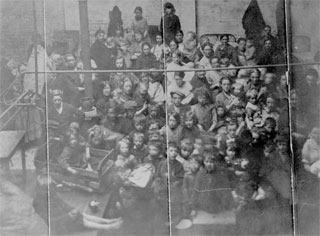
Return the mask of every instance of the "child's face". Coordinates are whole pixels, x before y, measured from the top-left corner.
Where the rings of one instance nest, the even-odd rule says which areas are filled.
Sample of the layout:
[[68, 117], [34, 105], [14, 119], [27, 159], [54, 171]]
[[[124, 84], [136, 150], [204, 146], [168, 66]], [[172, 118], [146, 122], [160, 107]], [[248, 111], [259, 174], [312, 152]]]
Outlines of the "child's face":
[[170, 129], [173, 129], [177, 127], [178, 123], [174, 117], [172, 116], [171, 115], [168, 119], [168, 125]]
[[236, 154], [235, 150], [230, 148], [227, 148], [226, 152], [227, 156], [231, 159], [234, 159], [235, 158], [235, 154]]
[[155, 146], [151, 145], [150, 144], [148, 148], [149, 150], [149, 155], [153, 157], [156, 157], [160, 155], [160, 150]]
[[112, 38], [107, 38], [106, 43], [108, 48], [115, 48], [115, 43]]
[[207, 100], [206, 96], [202, 95], [199, 95], [198, 98], [197, 98], [200, 105], [204, 105], [207, 104], [208, 101]]
[[123, 88], [124, 92], [124, 93], [129, 94], [131, 93], [132, 89], [132, 83], [128, 81], [127, 80], [124, 84]]
[[235, 138], [236, 134], [236, 132], [237, 126], [235, 125], [230, 125], [227, 127], [227, 131], [229, 135], [231, 138]]
[[127, 109], [126, 112], [126, 117], [132, 119], [133, 119], [133, 118], [135, 114], [135, 109], [129, 108], [131, 109]]
[[267, 73], [265, 76], [264, 82], [267, 86], [267, 84], [272, 84], [273, 82], [274, 74], [271, 73]]
[[150, 47], [148, 45], [144, 45], [143, 48], [143, 52], [146, 56], [147, 55], [150, 53]]
[[215, 68], [219, 68], [220, 66], [219, 59], [217, 58], [213, 58], [211, 61], [212, 67]]
[[138, 149], [142, 147], [143, 143], [143, 138], [139, 137], [135, 137], [133, 141], [135, 146], [137, 147], [135, 148], [139, 148]]
[[224, 108], [222, 107], [218, 107], [217, 110], [217, 115], [220, 116], [220, 117], [224, 115]]
[[196, 139], [194, 145], [194, 149], [199, 150], [201, 150], [203, 147], [203, 143], [201, 139]]
[[237, 116], [237, 122], [239, 126], [242, 122], [244, 122], [244, 118], [241, 116]]
[[235, 86], [233, 90], [234, 95], [237, 95], [235, 96], [239, 95], [242, 91], [242, 87], [240, 86]]
[[242, 40], [241, 40], [238, 45], [238, 48], [241, 50], [239, 51], [244, 51], [246, 46], [246, 41]]
[[78, 143], [78, 140], [75, 138], [77, 137], [71, 136], [69, 141], [70, 147], [74, 148], [77, 147]]
[[128, 49], [127, 45], [121, 45], [120, 50], [123, 52], [127, 52]]
[[179, 64], [181, 61], [181, 59], [174, 53], [172, 56], [172, 60], [175, 64]]
[[178, 148], [176, 147], [168, 147], [167, 154], [167, 155], [169, 159], [169, 160], [173, 161], [171, 160], [175, 160], [178, 154]]
[[145, 127], [143, 123], [141, 122], [137, 122], [136, 121], [135, 126], [136, 131], [140, 132], [144, 130]]
[[248, 101], [252, 104], [256, 104], [257, 102], [257, 96], [255, 95], [253, 95], [249, 97]]
[[[170, 42], [169, 46], [171, 51], [174, 52], [176, 50], [177, 50], [178, 47], [176, 43], [174, 42]], [[173, 60], [173, 55], [172, 58]]]
[[192, 173], [195, 173], [199, 170], [200, 166], [199, 162], [195, 159], [197, 158], [191, 158], [190, 163], [190, 168]]
[[154, 107], [149, 110], [151, 118], [152, 117], [156, 117], [158, 114], [158, 109], [155, 107]]
[[116, 62], [116, 68], [118, 69], [122, 69], [124, 65], [123, 59], [121, 58], [122, 59], [117, 59]]
[[99, 33], [96, 38], [98, 39], [96, 40], [100, 40], [98, 41], [103, 42], [105, 38], [105, 34], [103, 33]]
[[103, 89], [103, 95], [106, 96], [110, 96], [111, 90], [111, 88], [110, 87], [107, 83]]
[[141, 42], [142, 40], [142, 34], [138, 33], [134, 33], [136, 34], [133, 36], [135, 36], [135, 40], [138, 42]]
[[306, 78], [307, 85], [311, 87], [312, 86], [314, 85], [316, 80], [314, 76], [310, 75], [307, 75]]
[[185, 159], [188, 159], [190, 156], [192, 152], [192, 149], [189, 147], [181, 147], [181, 151], [180, 152], [181, 156]]
[[163, 44], [162, 43], [162, 37], [159, 35], [157, 35], [156, 38], [156, 43], [159, 45]]
[[267, 108], [272, 109], [276, 108], [275, 107], [275, 100], [274, 99], [269, 97], [268, 99], [267, 97], [266, 104]]
[[190, 129], [191, 128], [193, 127], [194, 123], [194, 122], [193, 118], [187, 118], [185, 121], [185, 126]]
[[268, 123], [267, 123], [264, 128], [266, 128], [264, 129], [268, 132], [270, 132], [274, 131], [275, 127], [272, 125]]
[[129, 145], [125, 143], [122, 143], [120, 146], [120, 153], [124, 155], [128, 155], [129, 153]]
[[253, 45], [253, 41], [251, 40], [247, 40], [246, 45], [246, 47], [251, 47]]
[[208, 156], [210, 157], [205, 157], [204, 162], [204, 166], [207, 171], [210, 172], [213, 170], [214, 170], [215, 164], [213, 158], [214, 157]]
[[178, 76], [175, 76], [174, 78], [177, 86], [180, 87], [184, 86], [183, 85], [183, 81], [184, 82], [182, 77]]
[[116, 119], [116, 114], [114, 109], [113, 108], [109, 108], [111, 109], [108, 109], [108, 114], [107, 112], [108, 119], [112, 121]]
[[168, 15], [172, 13], [172, 9], [170, 8], [166, 8], [165, 11], [166, 14]]
[[288, 149], [288, 146], [286, 142], [278, 142], [277, 145], [277, 147], [280, 153], [286, 153]]
[[250, 80], [251, 80], [253, 84], [257, 84], [260, 80], [260, 77], [258, 73], [252, 73], [250, 76]]
[[283, 88], [284, 87], [287, 85], [287, 80], [285, 75], [281, 75], [280, 80], [280, 84]]
[[178, 32], [180, 33], [177, 33], [175, 37], [178, 42], [181, 43], [183, 41], [183, 37], [182, 33]]
[[[197, 71], [196, 73], [199, 79], [200, 78], [204, 78], [205, 77], [205, 73], [207, 72], [204, 71]], [[204, 67], [200, 67], [197, 69], [201, 69]]]
[[222, 90], [225, 92], [229, 92], [230, 90], [230, 81], [228, 79], [224, 79], [221, 84]]

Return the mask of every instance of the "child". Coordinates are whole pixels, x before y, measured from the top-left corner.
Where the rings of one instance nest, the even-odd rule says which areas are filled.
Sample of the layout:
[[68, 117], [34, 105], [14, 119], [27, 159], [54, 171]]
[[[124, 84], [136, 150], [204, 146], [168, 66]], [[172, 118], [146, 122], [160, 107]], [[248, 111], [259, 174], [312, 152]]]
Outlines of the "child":
[[148, 93], [152, 101], [160, 105], [162, 105], [165, 101], [165, 94], [162, 86], [153, 76], [149, 76], [150, 79]]
[[142, 163], [143, 162], [143, 158], [147, 156], [148, 154], [148, 147], [144, 142], [145, 138], [145, 134], [140, 132], [135, 132], [133, 135], [133, 147], [131, 151], [132, 155], [134, 155], [138, 162], [138, 163]]
[[[167, 70], [168, 70], [172, 71], [177, 70], [177, 71], [182, 70], [182, 60], [183, 56], [182, 52], [178, 51], [176, 51], [172, 53], [172, 62], [167, 65]], [[167, 72], [167, 86], [170, 86], [170, 84], [174, 83], [174, 73], [176, 72]]]
[[276, 125], [277, 127], [276, 120], [274, 118], [270, 117], [267, 117], [264, 123], [263, 130], [260, 132], [263, 137], [263, 140], [264, 138], [265, 142], [270, 141], [274, 141], [275, 138], [277, 133], [276, 130]]
[[[204, 157], [203, 166], [198, 172], [195, 179], [193, 201], [193, 211], [202, 210], [211, 213], [217, 213], [225, 211], [229, 209], [232, 202], [231, 187], [227, 176], [225, 172], [219, 167], [217, 163], [216, 158], [212, 153], [207, 153]], [[197, 215], [194, 211], [191, 215]]]
[[159, 124], [160, 128], [164, 126], [165, 124], [165, 120], [162, 114], [163, 114], [163, 110], [162, 107], [157, 104], [149, 104], [148, 109], [148, 114], [149, 114], [148, 118], [148, 122], [149, 124], [154, 121], [155, 121]]
[[232, 121], [231, 121], [227, 124], [226, 129], [227, 127], [227, 134], [223, 134], [219, 136], [217, 142], [217, 146], [219, 149], [221, 153], [225, 154], [228, 142], [232, 142], [236, 143], [236, 132], [238, 127], [236, 122]]
[[164, 156], [162, 152], [163, 148], [163, 144], [161, 142], [157, 141], [149, 141], [147, 147], [148, 145], [148, 155], [145, 157], [143, 162], [146, 163], [150, 163], [155, 167], [156, 171], [158, 170], [158, 166], [162, 159], [163, 161], [164, 157]]
[[216, 109], [217, 117], [217, 123], [216, 127], [220, 127], [225, 125], [226, 121], [227, 116], [226, 118], [227, 113], [224, 106], [222, 105], [218, 105]]
[[85, 147], [84, 145], [80, 145], [78, 137], [73, 134], [69, 134], [67, 138], [68, 143], [64, 148], [62, 152], [58, 157], [58, 162], [61, 167], [68, 172], [75, 175], [77, 172], [73, 167], [83, 167], [85, 164]]
[[168, 115], [167, 135], [168, 141], [178, 142], [181, 138], [182, 130], [182, 126], [180, 125], [181, 119], [179, 113], [175, 112], [170, 112]]
[[134, 128], [130, 133], [128, 136], [129, 136], [129, 140], [132, 141], [135, 133], [143, 133], [144, 135], [144, 140], [142, 141], [146, 142], [147, 140], [147, 136], [146, 138], [147, 132], [147, 120], [145, 116], [143, 115], [135, 115], [133, 119], [134, 127]]
[[159, 33], [157, 33], [156, 36], [156, 45], [152, 47], [151, 52], [152, 53], [155, 55], [158, 62], [163, 62], [164, 60], [164, 55], [168, 53], [169, 52], [169, 48], [163, 43], [162, 35]]
[[141, 54], [137, 57], [136, 64], [136, 69], [146, 69], [157, 68], [157, 60], [155, 55], [150, 52], [151, 48], [151, 45], [147, 42], [143, 42], [141, 46]]
[[246, 120], [247, 126], [250, 130], [253, 126], [253, 118], [255, 113], [259, 110], [258, 101], [258, 93], [256, 89], [251, 89], [253, 90], [249, 90], [246, 94], [246, 97], [248, 101], [245, 108], [246, 110], [246, 115], [247, 113]]
[[121, 42], [119, 43], [118, 52], [118, 57], [120, 57], [124, 58], [124, 63], [125, 61], [126, 68], [132, 68], [131, 53], [130, 55], [129, 49], [128, 51], [129, 46], [128, 42]]
[[197, 119], [195, 115], [192, 111], [189, 111], [185, 114], [183, 127], [181, 133], [181, 139], [189, 139], [193, 141], [197, 138], [200, 137], [200, 131], [197, 125]]
[[246, 48], [245, 55], [248, 66], [251, 66], [256, 65], [256, 49], [255, 47], [252, 39], [247, 39], [246, 46]]
[[210, 103], [211, 98], [209, 92], [204, 88], [197, 88], [195, 92], [198, 102], [198, 103], [192, 106], [191, 105], [191, 109], [194, 113], [198, 121], [198, 126], [200, 131], [205, 132], [212, 132], [216, 126], [217, 122], [217, 116], [216, 112], [215, 107], [214, 105]]
[[130, 153], [130, 144], [129, 140], [125, 139], [123, 139], [118, 143], [117, 148], [117, 149], [118, 155], [117, 153], [115, 164], [114, 162], [116, 168], [130, 169], [132, 170], [138, 163], [137, 159]]
[[178, 147], [176, 143], [170, 142], [167, 149], [167, 159], [163, 159], [159, 165], [159, 169], [158, 176], [160, 185], [166, 186], [169, 181], [170, 191], [171, 193], [170, 198], [171, 212], [172, 216], [172, 220], [171, 224], [174, 225], [180, 221], [182, 214], [182, 200], [181, 202], [182, 194], [182, 186], [184, 174], [184, 170], [182, 164], [176, 160], [178, 153]]

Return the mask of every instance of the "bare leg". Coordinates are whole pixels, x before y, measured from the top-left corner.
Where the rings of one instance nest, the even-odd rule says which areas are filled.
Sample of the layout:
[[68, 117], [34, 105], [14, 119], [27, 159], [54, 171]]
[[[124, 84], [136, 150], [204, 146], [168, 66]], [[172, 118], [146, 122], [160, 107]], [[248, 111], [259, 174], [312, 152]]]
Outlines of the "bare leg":
[[122, 225], [123, 221], [121, 220], [114, 223], [108, 224], [102, 224], [95, 222], [87, 220], [84, 216], [83, 221], [83, 225], [88, 228], [95, 229], [110, 230], [119, 229]]
[[84, 213], [82, 213], [83, 217], [85, 220], [101, 224], [111, 224], [116, 222], [121, 221], [121, 217], [112, 219], [107, 219], [99, 217], [98, 217]]

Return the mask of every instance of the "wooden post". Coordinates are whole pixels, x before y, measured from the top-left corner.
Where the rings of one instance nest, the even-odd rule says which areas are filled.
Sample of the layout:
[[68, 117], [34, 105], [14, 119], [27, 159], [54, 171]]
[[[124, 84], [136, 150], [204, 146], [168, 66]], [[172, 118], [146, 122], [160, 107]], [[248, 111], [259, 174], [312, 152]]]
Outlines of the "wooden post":
[[[90, 58], [90, 45], [89, 32], [88, 13], [87, 0], [79, 0], [79, 4], [80, 26], [80, 30], [81, 52], [81, 56], [80, 54], [83, 63], [84, 69], [85, 70], [89, 70], [91, 69]], [[92, 74], [85, 73], [84, 75], [85, 97], [89, 97], [91, 98], [93, 97], [92, 86]]]

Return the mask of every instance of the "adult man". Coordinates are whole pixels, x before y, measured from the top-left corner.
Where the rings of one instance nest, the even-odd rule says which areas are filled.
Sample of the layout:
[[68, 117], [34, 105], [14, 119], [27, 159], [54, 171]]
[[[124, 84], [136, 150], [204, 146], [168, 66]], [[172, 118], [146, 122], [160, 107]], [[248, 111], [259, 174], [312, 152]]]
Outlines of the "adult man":
[[67, 103], [63, 103], [63, 92], [60, 90], [54, 90], [50, 93], [52, 93], [52, 100], [53, 104], [49, 109], [48, 116], [48, 120], [53, 120], [59, 122], [61, 131], [66, 130], [66, 129], [69, 125], [71, 122], [75, 121], [79, 122], [80, 117], [82, 113], [73, 106]]

